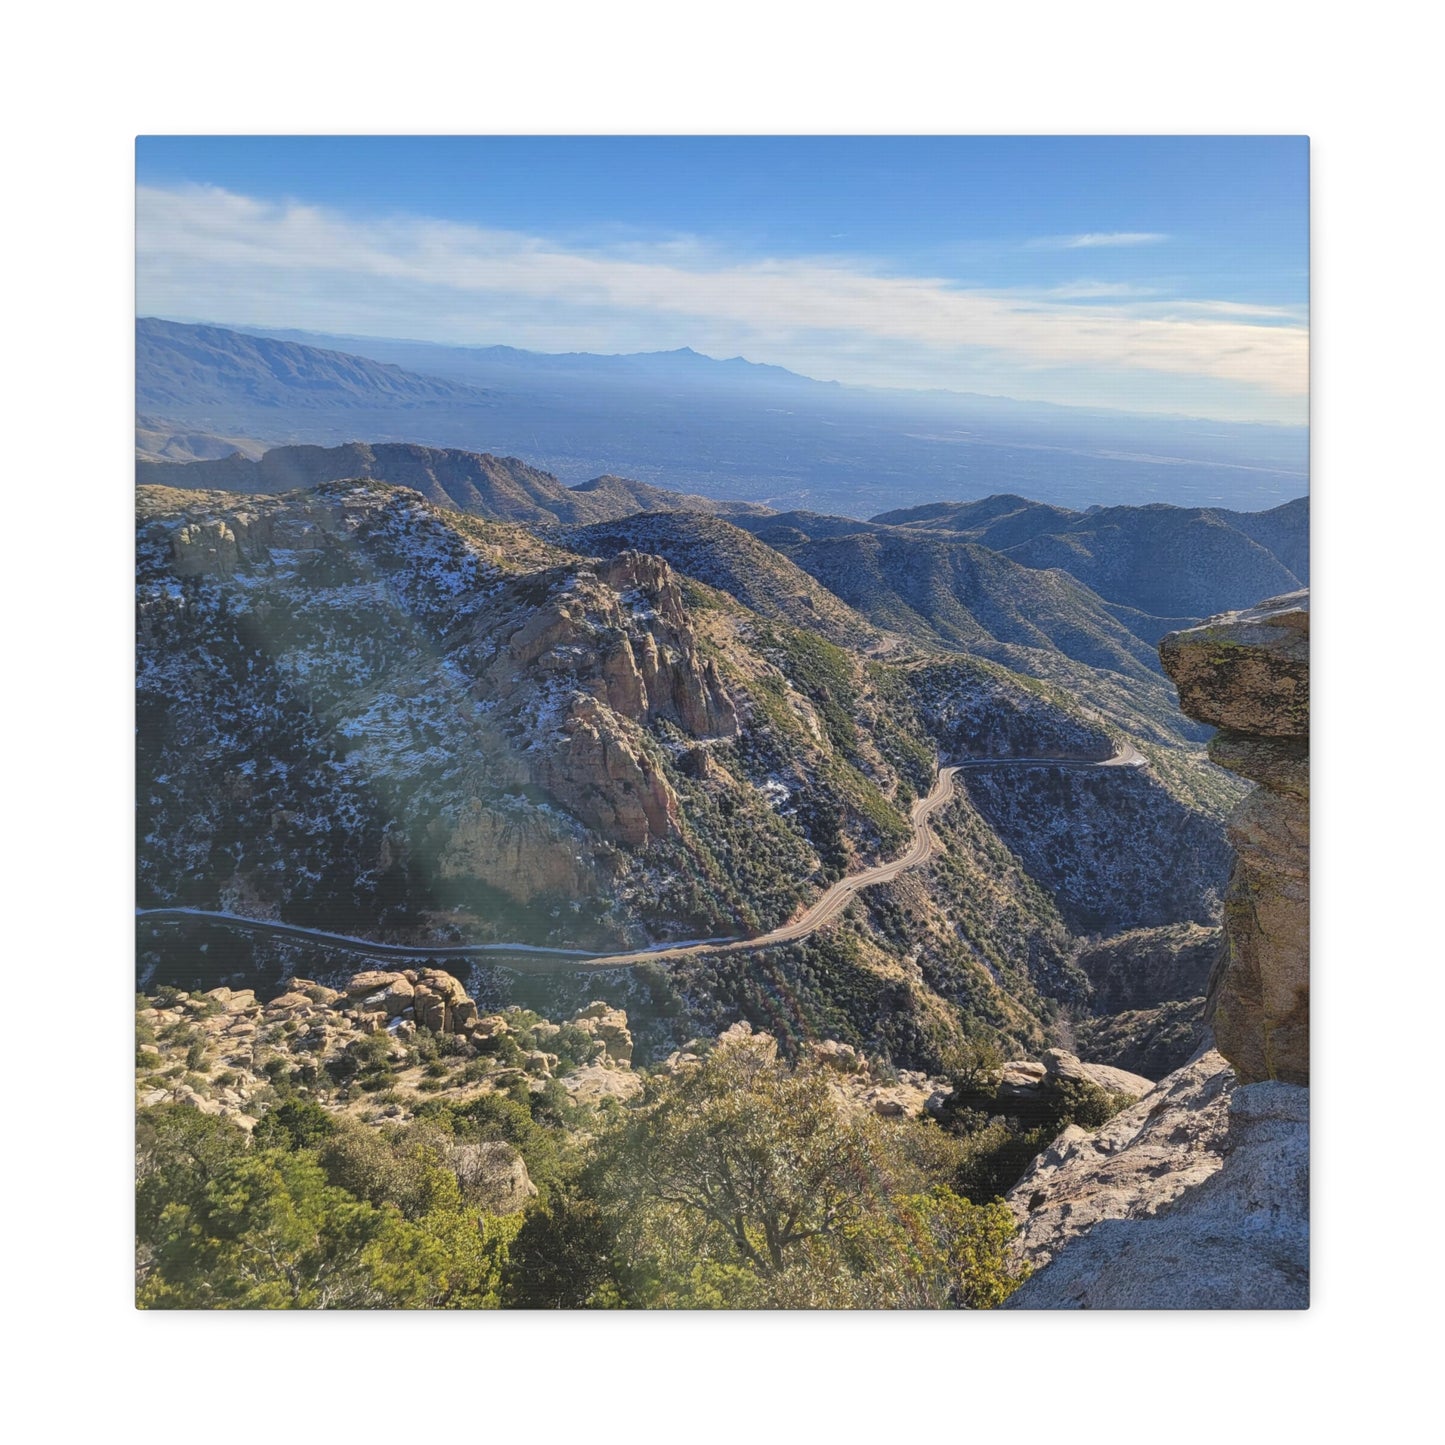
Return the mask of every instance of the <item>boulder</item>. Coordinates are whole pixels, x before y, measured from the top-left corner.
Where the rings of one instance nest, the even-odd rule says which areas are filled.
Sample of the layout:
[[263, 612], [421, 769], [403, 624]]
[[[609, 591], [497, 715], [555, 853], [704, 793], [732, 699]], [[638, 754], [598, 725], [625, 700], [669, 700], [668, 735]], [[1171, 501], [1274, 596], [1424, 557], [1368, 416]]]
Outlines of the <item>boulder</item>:
[[303, 992], [314, 1001], [330, 1006], [343, 997], [342, 993], [310, 979], [296, 977], [289, 981], [292, 991]]
[[347, 999], [356, 999], [375, 994], [385, 994], [394, 984], [408, 982], [403, 974], [377, 970], [367, 970], [352, 976], [345, 985], [343, 993]]
[[524, 1160], [511, 1145], [498, 1141], [455, 1145], [452, 1150], [451, 1163], [459, 1182], [471, 1200], [488, 1213], [497, 1214], [514, 1213], [540, 1192], [530, 1179]]
[[572, 1018], [573, 1025], [598, 1039], [603, 1045], [607, 1059], [624, 1067], [630, 1066], [633, 1048], [633, 1039], [629, 1029], [626, 1012], [614, 1008], [602, 1001], [595, 1001]]
[[1257, 736], [1295, 738], [1309, 735], [1309, 594], [1307, 590], [1265, 600], [1253, 608], [1212, 617], [1200, 626], [1170, 633], [1159, 644], [1164, 667], [1178, 687], [1181, 709], [1189, 716], [1228, 731]]
[[1007, 1062], [1003, 1067], [998, 1085], [998, 1095], [1001, 1100], [1036, 1097], [1048, 1073], [1046, 1066], [1042, 1062], [1023, 1060]]
[[290, 1015], [302, 1010], [310, 1010], [313, 1006], [313, 1002], [306, 994], [291, 991], [283, 994], [266, 1004], [265, 1011], [268, 1015]]
[[1092, 1084], [1109, 1093], [1124, 1095], [1131, 1099], [1139, 1099], [1154, 1089], [1154, 1081], [1121, 1069], [1101, 1064], [1083, 1062], [1074, 1055], [1054, 1048], [1044, 1053], [1043, 1063], [1049, 1074], [1061, 1079]]
[[868, 1061], [856, 1049], [837, 1040], [826, 1039], [808, 1044], [808, 1051], [815, 1064], [845, 1074], [866, 1074], [869, 1070]]
[[1006, 1198], [1020, 1225], [1013, 1252], [1037, 1268], [1048, 1261], [1064, 1244], [1106, 1218], [1146, 1218], [1222, 1167], [1228, 1096], [1236, 1083], [1226, 1060], [1211, 1050], [1159, 1083], [1141, 1099], [1093, 1132], [1071, 1125], [1034, 1162]]
[[415, 990], [412, 984], [403, 977], [397, 977], [381, 995], [381, 1002], [387, 1013], [389, 1018], [397, 1018], [412, 1007]]
[[426, 983], [417, 983], [411, 1002], [415, 1020], [418, 1025], [437, 1033], [446, 1032], [448, 1023], [447, 1002], [445, 996], [433, 992]]
[[584, 1103], [596, 1103], [608, 1096], [625, 1102], [640, 1095], [643, 1089], [643, 1082], [640, 1076], [632, 1071], [606, 1067], [598, 1062], [578, 1067], [565, 1076], [562, 1083], [574, 1100]]

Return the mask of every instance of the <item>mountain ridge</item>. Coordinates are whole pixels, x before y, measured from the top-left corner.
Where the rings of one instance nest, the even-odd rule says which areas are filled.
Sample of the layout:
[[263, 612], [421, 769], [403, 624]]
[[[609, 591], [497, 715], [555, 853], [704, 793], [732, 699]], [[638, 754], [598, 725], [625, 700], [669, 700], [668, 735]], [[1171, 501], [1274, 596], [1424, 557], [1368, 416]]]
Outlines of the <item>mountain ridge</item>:
[[326, 446], [357, 437], [524, 456], [569, 484], [608, 473], [723, 499], [863, 516], [905, 503], [959, 495], [960, 490], [1016, 491], [1062, 503], [1170, 501], [1236, 507], [1283, 500], [1305, 485], [1305, 436], [1296, 428], [1245, 428], [1120, 414], [1114, 417], [997, 399], [843, 388], [738, 358], [715, 360], [688, 349], [611, 358], [582, 353], [569, 357], [357, 339], [337, 351], [249, 332], [147, 319], [137, 323], [137, 409], [169, 420], [178, 432]]

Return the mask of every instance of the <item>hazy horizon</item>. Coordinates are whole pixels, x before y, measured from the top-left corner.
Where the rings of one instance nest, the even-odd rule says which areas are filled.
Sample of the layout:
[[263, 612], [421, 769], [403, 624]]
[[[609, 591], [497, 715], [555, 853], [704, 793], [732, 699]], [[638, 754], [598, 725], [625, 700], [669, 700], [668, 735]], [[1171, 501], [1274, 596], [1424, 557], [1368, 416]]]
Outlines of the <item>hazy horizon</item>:
[[142, 314], [209, 317], [220, 325], [530, 350], [622, 355], [689, 348], [874, 390], [936, 390], [1117, 411], [1299, 426], [1308, 422], [1308, 143], [1303, 137], [473, 137], [141, 137], [137, 143], [137, 309]]
[[1053, 401], [999, 392], [963, 391], [942, 386], [928, 387], [852, 382], [816, 376], [745, 355], [719, 356], [686, 344], [664, 349], [604, 352], [580, 350], [548, 351], [498, 340], [457, 343], [432, 341], [421, 337], [374, 333], [345, 333], [286, 326], [257, 326], [228, 323], [215, 317], [137, 313], [137, 321], [156, 320], [183, 325], [212, 327], [291, 341], [337, 351], [336, 342], [375, 342], [479, 353], [505, 351], [552, 360], [579, 359], [621, 360], [655, 358], [688, 354], [722, 365], [739, 361], [760, 370], [783, 371], [791, 377], [818, 385], [902, 397], [939, 397], [1008, 402], [1064, 411], [1147, 418], [1156, 421], [1218, 421], [1233, 426], [1257, 426], [1307, 432], [1308, 420], [1296, 422], [1207, 416], [1185, 411], [1157, 411]]

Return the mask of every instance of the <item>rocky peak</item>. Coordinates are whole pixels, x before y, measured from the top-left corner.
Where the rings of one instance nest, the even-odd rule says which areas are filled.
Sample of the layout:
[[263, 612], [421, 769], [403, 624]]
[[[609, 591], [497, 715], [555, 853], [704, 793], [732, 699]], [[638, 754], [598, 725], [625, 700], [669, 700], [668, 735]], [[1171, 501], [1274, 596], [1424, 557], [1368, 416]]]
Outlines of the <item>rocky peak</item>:
[[634, 550], [627, 550], [597, 567], [598, 576], [608, 586], [619, 593], [635, 590], [653, 607], [664, 622], [675, 628], [686, 628], [687, 622], [681, 589], [673, 569], [663, 558]]
[[1163, 665], [1178, 688], [1181, 709], [1191, 717], [1231, 733], [1274, 738], [1307, 738], [1309, 729], [1309, 590], [1303, 590], [1263, 601], [1252, 608], [1211, 617], [1202, 625], [1167, 634], [1159, 644]]
[[534, 719], [538, 714], [534, 690], [541, 681], [555, 723], [529, 755], [534, 780], [583, 823], [632, 848], [680, 832], [678, 800], [643, 733], [659, 721], [672, 723], [694, 738], [731, 737], [740, 731], [739, 711], [714, 661], [701, 655], [676, 572], [661, 558], [629, 550], [604, 563], [557, 570], [546, 577], [544, 594], [523, 597], [510, 633], [502, 621], [503, 645], [495, 650], [482, 634], [494, 625], [491, 619], [479, 623], [479, 640], [492, 655], [483, 668], [484, 691]]

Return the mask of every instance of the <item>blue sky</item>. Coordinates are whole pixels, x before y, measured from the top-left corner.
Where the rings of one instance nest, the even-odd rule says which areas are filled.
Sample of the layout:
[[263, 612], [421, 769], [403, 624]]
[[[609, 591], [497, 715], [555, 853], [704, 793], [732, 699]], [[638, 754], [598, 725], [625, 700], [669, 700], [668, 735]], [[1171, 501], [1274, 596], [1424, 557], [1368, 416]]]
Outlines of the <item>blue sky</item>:
[[856, 384], [941, 387], [1055, 401], [1258, 420], [1304, 422], [1307, 407], [1308, 151], [1304, 138], [174, 138], [138, 141], [137, 297], [140, 314], [543, 350], [636, 351], [689, 346]]

